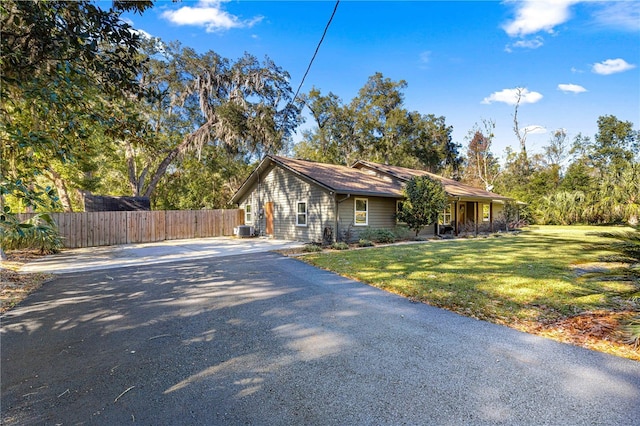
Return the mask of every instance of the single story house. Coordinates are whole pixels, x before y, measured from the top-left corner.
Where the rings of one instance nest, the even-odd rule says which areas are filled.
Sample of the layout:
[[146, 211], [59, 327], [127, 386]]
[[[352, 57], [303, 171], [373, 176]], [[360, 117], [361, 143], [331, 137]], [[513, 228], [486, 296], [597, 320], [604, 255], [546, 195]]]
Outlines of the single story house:
[[442, 182], [450, 202], [442, 213], [440, 223], [426, 228], [420, 234], [476, 232], [480, 228], [493, 229], [495, 219], [503, 212], [504, 204], [509, 198], [424, 171], [363, 161], [358, 161], [350, 167], [282, 157], [273, 155], [267, 155], [232, 197], [232, 202], [245, 211], [245, 224], [253, 227], [256, 235], [272, 236], [276, 238], [310, 242], [357, 240], [360, 232], [368, 228], [399, 230], [403, 227], [396, 220], [396, 213], [403, 199], [403, 187], [412, 177], [426, 175]]

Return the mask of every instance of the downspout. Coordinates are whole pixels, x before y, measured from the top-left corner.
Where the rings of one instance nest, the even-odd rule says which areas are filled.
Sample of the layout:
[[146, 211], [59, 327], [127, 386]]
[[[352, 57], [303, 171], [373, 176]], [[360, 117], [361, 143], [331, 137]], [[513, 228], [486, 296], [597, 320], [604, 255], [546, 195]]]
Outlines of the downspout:
[[339, 204], [340, 204], [345, 201], [351, 197], [351, 194], [347, 194], [343, 199], [339, 200], [338, 201], [337, 194], [336, 192], [335, 198], [336, 202], [335, 203], [335, 225], [334, 242], [338, 242], [339, 230]]
[[259, 235], [263, 237], [262, 216], [263, 216], [261, 213], [262, 209], [261, 204], [261, 184], [260, 173], [259, 171], [260, 167], [258, 166], [256, 170], [257, 178], [257, 192], [258, 196], [257, 205], [258, 209], [256, 210], [258, 211], [253, 214], [257, 213], [258, 222], [259, 228]]

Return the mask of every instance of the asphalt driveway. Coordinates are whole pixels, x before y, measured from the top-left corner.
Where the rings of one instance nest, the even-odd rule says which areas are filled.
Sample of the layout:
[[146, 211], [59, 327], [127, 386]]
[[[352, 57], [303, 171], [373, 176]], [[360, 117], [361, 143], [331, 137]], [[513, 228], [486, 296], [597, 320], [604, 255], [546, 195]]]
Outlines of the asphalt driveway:
[[1, 407], [3, 424], [137, 424], [154, 425], [198, 424], [245, 425], [462, 424], [638, 425], [640, 417], [640, 363], [554, 342], [410, 301], [270, 252], [62, 274], [1, 319]]

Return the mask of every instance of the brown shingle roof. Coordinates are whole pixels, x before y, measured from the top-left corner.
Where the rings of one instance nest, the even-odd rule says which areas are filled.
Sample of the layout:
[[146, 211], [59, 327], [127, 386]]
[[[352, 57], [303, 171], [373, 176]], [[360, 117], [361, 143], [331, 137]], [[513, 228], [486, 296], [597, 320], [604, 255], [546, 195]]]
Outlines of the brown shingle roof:
[[369, 175], [358, 169], [340, 165], [329, 164], [288, 158], [276, 156], [268, 156], [275, 162], [328, 188], [338, 193], [349, 193], [357, 195], [373, 195], [391, 197], [402, 197], [402, 185], [398, 183], [383, 179], [375, 176]]
[[510, 198], [488, 191], [470, 186], [457, 181], [428, 172], [396, 166], [385, 165], [361, 160], [355, 163], [352, 167], [356, 168], [363, 167], [379, 171], [386, 174], [397, 178], [405, 182], [416, 176], [428, 176], [433, 179], [439, 180], [443, 184], [445, 191], [448, 195], [457, 197], [490, 199], [495, 200], [509, 200]]
[[[232, 202], [239, 202], [243, 194], [257, 179], [257, 173], [263, 173], [272, 164], [276, 164], [335, 193], [401, 198], [404, 183], [413, 177], [426, 175], [442, 182], [445, 190], [449, 196], [473, 199], [508, 200], [509, 198], [487, 191], [469, 186], [456, 181], [427, 172], [395, 166], [391, 166], [363, 161], [358, 161], [351, 167], [268, 155], [237, 191], [232, 198]], [[362, 168], [373, 170], [390, 178], [376, 176], [366, 172]]]

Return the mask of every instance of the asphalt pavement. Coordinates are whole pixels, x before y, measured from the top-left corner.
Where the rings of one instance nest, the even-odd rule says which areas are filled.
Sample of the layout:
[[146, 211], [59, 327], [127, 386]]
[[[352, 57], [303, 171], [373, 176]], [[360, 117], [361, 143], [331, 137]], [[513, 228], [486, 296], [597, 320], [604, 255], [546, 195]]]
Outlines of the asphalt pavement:
[[61, 274], [1, 319], [1, 423], [9, 425], [61, 424], [228, 425], [596, 425], [640, 425], [640, 363], [548, 340], [411, 301], [273, 253], [264, 252], [236, 255]]
[[304, 243], [268, 238], [253, 238], [212, 237], [196, 239], [170, 240], [157, 242], [71, 249], [66, 249], [60, 253], [44, 257], [24, 265], [20, 272], [29, 273], [51, 273], [60, 274], [83, 271], [118, 268], [126, 266], [148, 265], [182, 261], [262, 252], [300, 247]]

